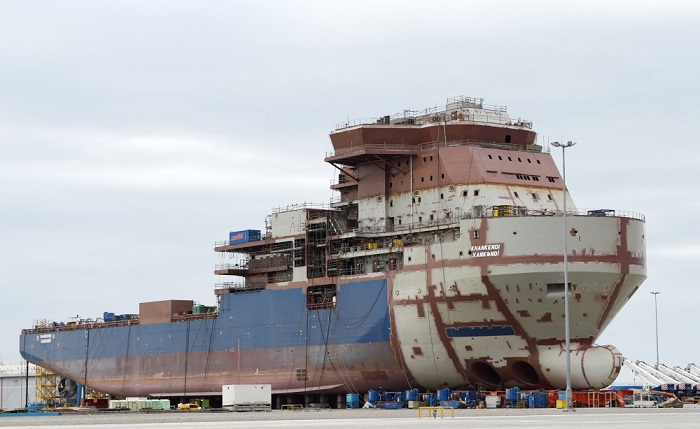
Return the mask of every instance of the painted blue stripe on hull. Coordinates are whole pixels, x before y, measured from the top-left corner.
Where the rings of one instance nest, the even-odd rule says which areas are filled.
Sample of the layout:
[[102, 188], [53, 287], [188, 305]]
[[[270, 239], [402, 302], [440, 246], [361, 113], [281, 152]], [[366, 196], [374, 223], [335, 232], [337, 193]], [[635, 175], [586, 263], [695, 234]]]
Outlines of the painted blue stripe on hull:
[[472, 327], [448, 328], [446, 330], [448, 338], [473, 337], [507, 336], [516, 335], [513, 327], [509, 325], [504, 326], [490, 326]]

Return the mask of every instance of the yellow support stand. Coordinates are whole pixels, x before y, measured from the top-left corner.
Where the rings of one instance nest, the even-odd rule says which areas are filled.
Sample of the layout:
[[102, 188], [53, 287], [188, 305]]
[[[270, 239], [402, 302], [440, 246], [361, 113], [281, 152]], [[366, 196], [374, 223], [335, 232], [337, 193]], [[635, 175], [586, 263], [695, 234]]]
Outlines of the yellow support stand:
[[448, 408], [451, 412], [451, 417], [454, 418], [454, 408], [450, 407], [446, 407], [438, 406], [431, 407], [425, 406], [427, 407], [418, 407], [418, 417], [421, 418], [421, 410], [427, 410], [428, 412], [428, 417], [431, 417], [431, 414], [436, 413], [438, 409], [439, 411], [440, 409], [440, 417], [444, 419], [444, 410]]
[[282, 404], [280, 409], [283, 410], [289, 410], [293, 411], [297, 410], [301, 410], [305, 407], [301, 404]]

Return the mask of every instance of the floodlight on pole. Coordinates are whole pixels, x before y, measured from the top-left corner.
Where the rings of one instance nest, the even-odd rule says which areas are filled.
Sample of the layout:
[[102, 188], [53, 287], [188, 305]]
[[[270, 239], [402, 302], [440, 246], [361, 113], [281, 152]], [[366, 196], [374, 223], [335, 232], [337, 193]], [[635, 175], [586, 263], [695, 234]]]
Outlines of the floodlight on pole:
[[566, 411], [570, 408], [572, 399], [571, 376], [571, 361], [570, 356], [571, 352], [570, 341], [569, 302], [568, 260], [567, 203], [565, 155], [565, 150], [575, 145], [575, 142], [569, 141], [566, 143], [553, 142], [552, 146], [558, 147], [562, 148], [562, 157], [563, 161], [562, 168], [562, 187], [563, 209], [563, 232], [564, 250], [563, 254], [564, 276], [564, 302], [565, 306], [564, 310], [565, 318], [565, 342], [566, 364]]

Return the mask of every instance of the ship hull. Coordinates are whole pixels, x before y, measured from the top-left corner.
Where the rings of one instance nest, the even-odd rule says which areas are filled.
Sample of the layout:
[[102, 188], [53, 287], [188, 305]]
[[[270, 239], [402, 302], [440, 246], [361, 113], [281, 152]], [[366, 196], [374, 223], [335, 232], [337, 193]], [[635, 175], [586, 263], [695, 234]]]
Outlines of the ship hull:
[[302, 289], [268, 290], [221, 296], [220, 313], [215, 317], [176, 322], [141, 325], [107, 326], [39, 330], [21, 335], [20, 346], [22, 356], [29, 361], [103, 392], [121, 396], [150, 395], [185, 395], [199, 393], [220, 394], [222, 385], [259, 383], [272, 384], [275, 394], [307, 391], [338, 392], [365, 390], [378, 384], [391, 388], [406, 385], [403, 373], [397, 365], [390, 341], [386, 279], [346, 283], [339, 291], [337, 299], [345, 304], [334, 309], [307, 309]]
[[[431, 243], [402, 244], [403, 264], [400, 269], [347, 277], [338, 281], [337, 304], [328, 308], [309, 308], [305, 295], [306, 284], [291, 283], [270, 285], [264, 290], [222, 295], [217, 316], [167, 323], [33, 330], [21, 334], [20, 351], [27, 360], [103, 392], [121, 396], [218, 394], [224, 384], [270, 383], [275, 393], [315, 392], [338, 393], [365, 391], [371, 388], [398, 390], [414, 387], [433, 389], [444, 387], [565, 387], [563, 279], [561, 248], [561, 216], [461, 219], [458, 233]], [[625, 217], [572, 216], [569, 220], [572, 235], [568, 270], [571, 287], [572, 384], [574, 388], [604, 387], [613, 382], [621, 366], [621, 356], [614, 347], [595, 345], [595, 340], [645, 279], [644, 221]], [[478, 237], [469, 232], [477, 228], [482, 232]]]
[[[559, 216], [493, 218], [462, 221], [460, 239], [432, 244], [424, 249], [416, 248], [406, 253], [416, 264], [406, 266], [393, 279], [390, 304], [395, 325], [396, 342], [406, 363], [405, 367], [417, 384], [431, 386], [467, 384], [491, 389], [516, 386], [533, 388], [552, 387], [561, 389], [566, 387], [562, 222]], [[595, 345], [595, 341], [646, 278], [645, 257], [645, 229], [643, 220], [626, 217], [569, 216], [569, 261], [568, 268], [570, 311], [572, 387], [578, 389], [606, 387], [614, 382], [622, 365], [622, 356], [615, 347]], [[482, 232], [477, 236], [463, 233], [469, 230]]]
[[[266, 349], [241, 351], [240, 356], [234, 351], [224, 352], [211, 352], [175, 353], [126, 357], [112, 357], [97, 359], [88, 364], [87, 385], [98, 391], [122, 397], [137, 396], [176, 397], [220, 395], [222, 385], [245, 384], [269, 384], [274, 387], [273, 393], [320, 393], [361, 392], [380, 386], [389, 389], [402, 389], [406, 384], [401, 371], [388, 369], [396, 365], [393, 359], [382, 361], [381, 356], [392, 356], [389, 343], [384, 344], [332, 346], [327, 348], [309, 347], [308, 353], [323, 357], [324, 352], [336, 356], [343, 350], [346, 354], [343, 358], [356, 363], [349, 368], [337, 367], [333, 363], [313, 362], [307, 368], [306, 377], [281, 366], [275, 350]], [[38, 361], [40, 365], [54, 372], [75, 380], [84, 380], [85, 359]], [[237, 364], [238, 358], [241, 362], [240, 372]], [[371, 361], [369, 365], [362, 364]]]

